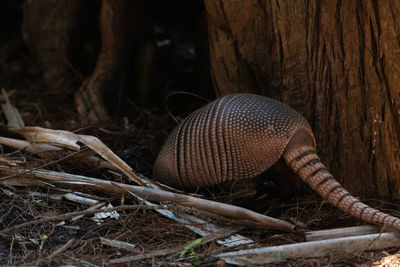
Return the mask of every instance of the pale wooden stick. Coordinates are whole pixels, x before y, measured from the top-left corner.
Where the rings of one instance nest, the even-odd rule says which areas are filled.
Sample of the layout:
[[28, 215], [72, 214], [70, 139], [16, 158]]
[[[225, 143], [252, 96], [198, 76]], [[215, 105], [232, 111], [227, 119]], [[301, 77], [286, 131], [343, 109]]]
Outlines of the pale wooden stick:
[[[330, 239], [335, 238], [364, 235], [376, 233], [380, 233], [381, 231], [379, 227], [377, 226], [367, 225], [363, 225], [365, 226], [360, 226], [340, 228], [334, 229], [324, 230], [305, 232], [305, 236], [307, 241], [313, 241]], [[388, 232], [392, 229], [383, 229], [382, 233], [383, 232]]]
[[354, 254], [368, 250], [378, 250], [393, 247], [400, 247], [400, 235], [397, 233], [383, 233], [381, 234], [376, 234], [348, 237], [338, 238], [326, 240], [308, 242], [270, 247], [265, 247], [254, 249], [231, 252], [218, 254], [217, 257], [223, 259], [226, 263], [238, 265], [246, 265], [276, 263], [298, 258], [307, 258], [328, 256], [333, 254], [344, 255]]
[[117, 240], [108, 239], [103, 237], [100, 237], [100, 240], [102, 244], [117, 248], [121, 249], [125, 249], [125, 250], [133, 252], [138, 250], [134, 248], [137, 246], [136, 245], [129, 243]]
[[99, 203], [99, 201], [97, 200], [91, 199], [86, 197], [82, 197], [72, 193], [65, 193], [63, 196], [64, 198], [73, 202], [74, 202], [86, 205], [95, 205]]
[[62, 148], [51, 145], [45, 144], [33, 144], [27, 141], [18, 139], [4, 137], [0, 137], [0, 143], [20, 150], [25, 150], [29, 152], [29, 153], [38, 154], [43, 154], [47, 152], [55, 151], [59, 151], [63, 149]]

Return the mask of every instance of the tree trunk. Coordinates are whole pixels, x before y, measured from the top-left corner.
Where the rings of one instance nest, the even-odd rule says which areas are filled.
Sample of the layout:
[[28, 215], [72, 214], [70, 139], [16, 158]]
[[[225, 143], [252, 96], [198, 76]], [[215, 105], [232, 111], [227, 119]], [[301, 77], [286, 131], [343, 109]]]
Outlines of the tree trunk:
[[313, 129], [317, 140], [319, 154], [346, 189], [359, 196], [399, 199], [400, 193], [400, 1], [326, 1], [206, 0], [210, 40], [211, 66], [214, 84], [219, 95], [240, 92], [253, 92], [263, 94], [283, 101], [299, 111], [308, 119]]

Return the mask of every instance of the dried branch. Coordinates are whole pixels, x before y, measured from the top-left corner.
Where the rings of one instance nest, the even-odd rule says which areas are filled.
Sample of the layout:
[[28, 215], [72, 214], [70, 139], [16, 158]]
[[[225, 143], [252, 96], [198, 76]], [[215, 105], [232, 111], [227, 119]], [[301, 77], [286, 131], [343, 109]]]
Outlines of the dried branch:
[[[260, 214], [244, 208], [186, 195], [168, 192], [162, 190], [113, 182], [106, 180], [51, 171], [40, 170], [24, 171], [6, 166], [0, 166], [0, 173], [4, 174], [8, 174], [10, 178], [3, 182], [10, 186], [14, 185], [18, 186], [35, 185], [39, 180], [54, 184], [62, 184], [65, 186], [78, 186], [82, 188], [102, 190], [107, 193], [112, 193], [120, 195], [126, 195], [126, 192], [130, 192], [147, 200], [160, 202], [163, 201], [170, 201], [188, 207], [193, 207], [223, 216], [249, 220], [274, 229], [292, 232], [296, 230], [295, 226], [285, 221]], [[12, 177], [21, 174], [21, 178]]]
[[387, 232], [391, 230], [389, 229], [379, 229], [381, 228], [377, 226], [367, 225], [363, 225], [365, 226], [360, 226], [340, 228], [334, 229], [324, 230], [305, 232], [305, 236], [307, 241], [312, 241], [323, 240], [342, 237], [354, 236], [372, 234], [376, 233]]

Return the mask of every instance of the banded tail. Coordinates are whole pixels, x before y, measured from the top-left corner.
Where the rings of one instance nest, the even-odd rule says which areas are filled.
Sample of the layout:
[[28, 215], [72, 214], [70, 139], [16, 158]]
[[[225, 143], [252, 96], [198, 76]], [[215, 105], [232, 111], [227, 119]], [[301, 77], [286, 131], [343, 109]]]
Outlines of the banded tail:
[[315, 148], [310, 146], [300, 146], [297, 148], [292, 148], [283, 155], [286, 162], [302, 180], [312, 187], [312, 189], [322, 196], [322, 198], [343, 211], [366, 222], [389, 227], [400, 230], [400, 219], [372, 208], [358, 200], [342, 187], [326, 169], [325, 165], [321, 161], [315, 151]]

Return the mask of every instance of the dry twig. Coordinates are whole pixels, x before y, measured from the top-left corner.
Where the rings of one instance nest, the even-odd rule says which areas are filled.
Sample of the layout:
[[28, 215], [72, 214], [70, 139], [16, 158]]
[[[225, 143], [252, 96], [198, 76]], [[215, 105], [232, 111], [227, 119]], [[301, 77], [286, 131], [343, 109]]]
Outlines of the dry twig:
[[334, 254], [339, 255], [348, 255], [358, 253], [367, 250], [376, 250], [400, 246], [400, 239], [398, 233], [383, 233], [381, 234], [376, 234], [338, 238], [330, 239], [326, 240], [306, 242], [294, 244], [260, 248], [223, 253], [217, 255], [217, 257], [221, 258], [230, 264], [241, 265], [265, 264], [272, 263], [277, 263], [291, 259], [301, 258], [324, 257]]

